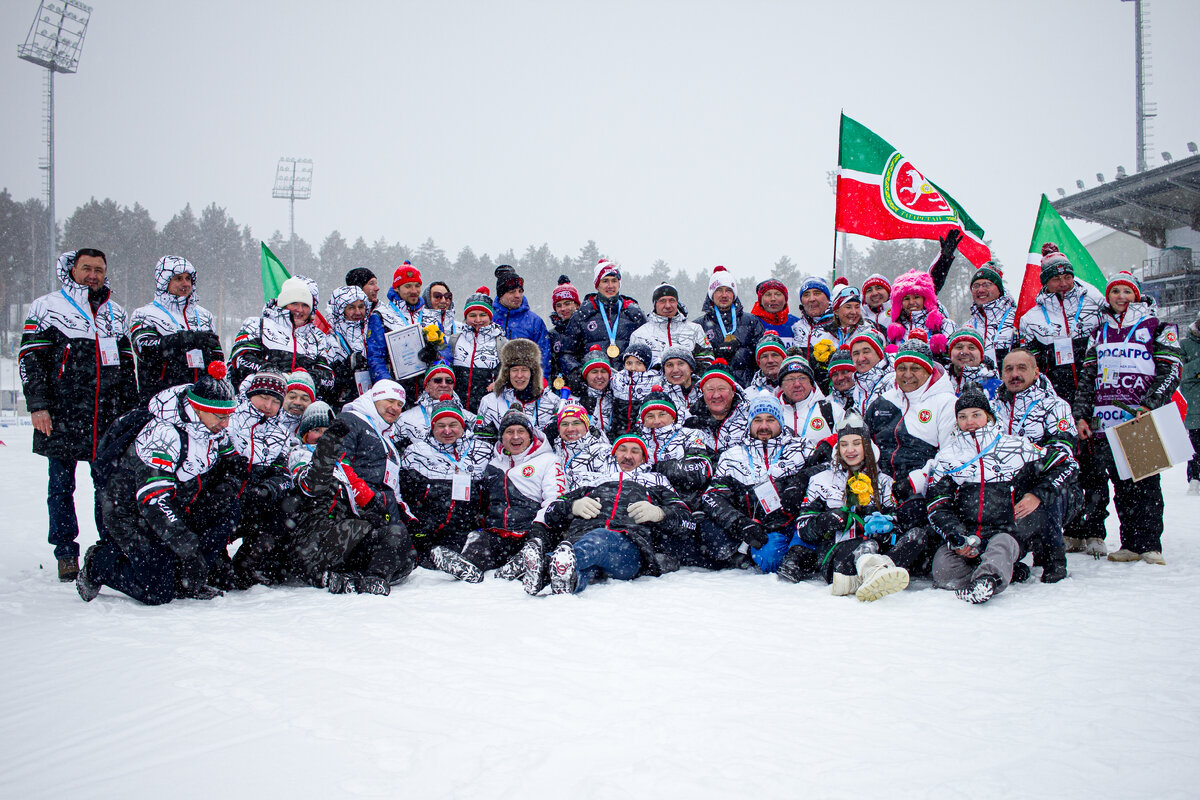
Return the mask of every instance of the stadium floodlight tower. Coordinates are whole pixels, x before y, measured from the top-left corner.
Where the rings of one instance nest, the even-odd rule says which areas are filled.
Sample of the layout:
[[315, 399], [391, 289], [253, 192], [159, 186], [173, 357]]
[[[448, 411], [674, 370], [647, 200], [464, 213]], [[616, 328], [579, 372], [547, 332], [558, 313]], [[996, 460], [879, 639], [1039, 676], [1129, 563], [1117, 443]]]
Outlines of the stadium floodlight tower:
[[294, 205], [296, 200], [311, 199], [312, 175], [312, 160], [287, 157], [281, 157], [278, 163], [272, 197], [278, 199], [288, 199], [290, 208], [290, 239], [291, 245], [289, 270], [296, 270], [295, 244]]
[[45, 69], [45, 132], [47, 154], [41, 169], [45, 170], [45, 185], [48, 215], [48, 258], [52, 272], [56, 262], [54, 148], [54, 73], [74, 74], [77, 70], [81, 51], [92, 8], [76, 0], [41, 0], [37, 13], [23, 45], [18, 45], [18, 57]]

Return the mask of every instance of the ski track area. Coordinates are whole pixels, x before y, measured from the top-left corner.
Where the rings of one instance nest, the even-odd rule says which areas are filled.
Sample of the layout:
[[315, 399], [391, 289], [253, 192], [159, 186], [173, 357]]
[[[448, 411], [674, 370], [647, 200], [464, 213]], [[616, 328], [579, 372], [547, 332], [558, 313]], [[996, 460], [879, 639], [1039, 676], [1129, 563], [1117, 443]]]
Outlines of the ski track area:
[[[94, 603], [82, 603], [73, 584], [59, 584], [46, 534], [46, 460], [30, 453], [31, 427], [0, 427], [0, 475], [5, 521], [0, 541], [0, 646], [2, 653], [0, 797], [664, 797], [935, 797], [940, 798], [1197, 797], [1200, 784], [1196, 577], [1200, 572], [1200, 498], [1188, 497], [1182, 465], [1165, 474], [1167, 567], [1070, 557], [1071, 578], [1056, 585], [1017, 584], [984, 606], [971, 606], [923, 581], [873, 604], [833, 597], [820, 579], [789, 586], [772, 576], [687, 570], [660, 578], [596, 583], [579, 596], [525, 596], [519, 584], [490, 579], [470, 586], [421, 568], [388, 596], [335, 596], [317, 589], [259, 587], [213, 600], [144, 607], [105, 587]], [[82, 547], [95, 541], [87, 470], [79, 469]], [[1118, 547], [1115, 515], [1109, 521], [1109, 548]]]

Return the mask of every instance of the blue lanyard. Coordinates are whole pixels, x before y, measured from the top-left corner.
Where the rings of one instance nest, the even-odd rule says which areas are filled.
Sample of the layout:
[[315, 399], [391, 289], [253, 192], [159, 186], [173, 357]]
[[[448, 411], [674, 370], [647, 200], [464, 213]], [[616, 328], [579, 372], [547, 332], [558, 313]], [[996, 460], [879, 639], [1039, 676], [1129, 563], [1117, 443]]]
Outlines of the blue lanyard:
[[[1081, 295], [1071, 326], [1078, 330], [1078, 321], [1081, 313], [1083, 302], [1083, 298]], [[1047, 325], [1051, 324], [1048, 313], [1046, 310], [1045, 306], [1039, 306], [1043, 312], [1044, 317]], [[1066, 337], [1071, 337], [1072, 335], [1070, 326], [1066, 332]]]
[[661, 446], [656, 446], [656, 451], [667, 448], [680, 432], [682, 430], [682, 426], [674, 432], [671, 435]]
[[968, 461], [958, 467], [946, 472], [947, 475], [953, 475], [965, 469], [981, 459], [985, 455], [993, 449], [1001, 437], [1001, 434], [997, 434], [995, 438], [989, 445]]
[[716, 319], [723, 337], [727, 337], [735, 333], [738, 327], [739, 321], [736, 312], [736, 307], [731, 305], [729, 310], [733, 324], [732, 329], [727, 329], [723, 321], [721, 309], [716, 308]]
[[456, 458], [451, 456], [447, 453], [439, 449], [435, 448], [435, 452], [452, 464], [454, 465], [456, 473], [458, 472], [461, 464], [461, 456]]
[[[1137, 321], [1130, 327], [1129, 331], [1122, 340], [1122, 343], [1128, 343], [1136, 329], [1146, 320], [1142, 319]], [[1105, 344], [1110, 344], [1109, 330], [1111, 329], [1112, 325], [1106, 325], [1104, 334]], [[1118, 323], [1117, 332], [1119, 332], [1121, 328], [1120, 323]]]
[[[177, 327], [181, 329], [186, 327], [178, 321], [171, 312], [171, 311], [162, 305], [158, 301], [154, 301], [153, 305], [157, 307], [168, 315], [168, 316]], [[185, 322], [187, 321], [186, 314], [186, 310], [184, 313]]]
[[[757, 470], [750, 456], [751, 447], [748, 445], [743, 445], [743, 449], [748, 465], [752, 472], [756, 472]], [[768, 467], [772, 464], [777, 463], [782, 454], [783, 449], [783, 445], [780, 445], [775, 454], [774, 457], [768, 460]]]
[[[987, 334], [987, 328], [986, 315], [982, 314], [984, 322], [983, 330], [981, 331], [973, 315], [970, 327], [986, 338]], [[1009, 308], [1000, 319], [997, 325], [997, 336], [1008, 319], [1014, 312], [1014, 308]], [[1049, 324], [1049, 319], [1043, 306], [1042, 310]], [[1078, 311], [1075, 319], [1078, 320]]]
[[391, 306], [399, 316], [403, 317], [407, 313], [409, 324], [417, 324], [413, 318], [413, 312], [407, 312], [401, 311], [399, 307], [389, 297], [388, 301]]
[[[98, 315], [99, 308], [96, 314], [90, 315], [85, 312], [65, 291], [60, 289], [60, 292], [64, 297], [84, 318], [89, 323], [89, 327], [94, 327], [94, 335], [99, 336]], [[107, 304], [107, 300], [101, 307]]]
[[620, 320], [619, 315], [619, 308], [617, 313], [615, 322], [610, 326], [607, 314], [603, 300], [597, 299], [597, 305], [603, 320], [610, 344], [616, 344], [616, 335]]
[[[798, 436], [803, 436], [808, 429], [809, 424], [818, 405], [819, 401], [814, 400], [807, 415], [803, 428], [794, 432]], [[794, 410], [794, 422], [797, 415]]]

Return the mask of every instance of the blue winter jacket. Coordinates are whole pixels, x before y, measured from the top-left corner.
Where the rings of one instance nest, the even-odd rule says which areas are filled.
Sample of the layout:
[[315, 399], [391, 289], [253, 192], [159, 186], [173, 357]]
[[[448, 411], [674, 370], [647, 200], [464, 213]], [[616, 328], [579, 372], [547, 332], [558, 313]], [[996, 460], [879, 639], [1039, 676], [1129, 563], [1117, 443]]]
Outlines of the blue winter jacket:
[[506, 337], [510, 341], [515, 338], [526, 338], [537, 344], [541, 352], [543, 374], [548, 380], [551, 375], [551, 345], [545, 322], [530, 309], [527, 298], [523, 297], [520, 307], [514, 310], [509, 309], [497, 301], [494, 305], [493, 323], [502, 328]]
[[[373, 382], [384, 379], [393, 379], [385, 338], [386, 332], [409, 322], [411, 316], [416, 315], [415, 324], [425, 325], [424, 315], [425, 301], [420, 297], [416, 306], [409, 306], [393, 288], [388, 288], [386, 300], [381, 301], [368, 318], [366, 337], [367, 361]], [[395, 312], [397, 308], [404, 314], [403, 318]]]

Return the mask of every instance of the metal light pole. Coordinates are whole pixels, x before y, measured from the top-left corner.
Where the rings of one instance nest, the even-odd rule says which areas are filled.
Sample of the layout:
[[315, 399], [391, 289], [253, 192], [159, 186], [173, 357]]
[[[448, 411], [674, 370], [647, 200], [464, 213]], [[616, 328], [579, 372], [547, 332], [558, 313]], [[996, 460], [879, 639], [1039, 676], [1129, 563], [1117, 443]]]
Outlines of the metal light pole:
[[48, 215], [48, 257], [52, 275], [57, 260], [55, 206], [54, 150], [54, 73], [74, 74], [77, 70], [80, 54], [92, 8], [76, 0], [41, 0], [39, 7], [24, 44], [18, 46], [18, 57], [46, 69], [45, 131], [47, 147], [47, 156], [41, 168], [46, 171], [46, 188]]
[[288, 199], [290, 210], [290, 232], [291, 254], [288, 266], [291, 271], [296, 271], [294, 211], [295, 200], [311, 199], [312, 173], [312, 160], [287, 157], [281, 157], [278, 166], [272, 196], [276, 199]]
[[1146, 100], [1146, 87], [1150, 84], [1149, 7], [1140, 0], [1122, 0], [1134, 3], [1135, 61], [1135, 123], [1136, 145], [1136, 168], [1139, 173], [1147, 169], [1146, 152], [1151, 149], [1149, 120], [1156, 116], [1156, 104]]

